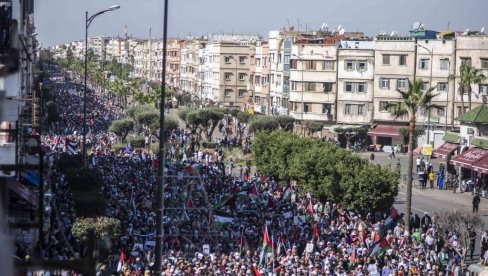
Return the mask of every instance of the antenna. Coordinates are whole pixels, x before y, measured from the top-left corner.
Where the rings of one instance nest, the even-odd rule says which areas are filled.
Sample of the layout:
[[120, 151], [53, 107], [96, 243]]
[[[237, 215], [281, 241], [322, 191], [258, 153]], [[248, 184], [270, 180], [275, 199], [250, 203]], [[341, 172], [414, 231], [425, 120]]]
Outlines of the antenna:
[[419, 29], [421, 25], [422, 24], [418, 21], [417, 21], [413, 23], [412, 28], [415, 30]]

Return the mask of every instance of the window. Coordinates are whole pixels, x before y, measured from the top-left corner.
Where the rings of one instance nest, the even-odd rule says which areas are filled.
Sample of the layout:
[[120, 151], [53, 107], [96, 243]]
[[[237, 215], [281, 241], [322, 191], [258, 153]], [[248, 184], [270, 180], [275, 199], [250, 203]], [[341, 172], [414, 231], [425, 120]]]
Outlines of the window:
[[364, 105], [357, 105], [357, 115], [364, 115]]
[[279, 87], [281, 84], [281, 75], [276, 75], [276, 83]]
[[390, 87], [390, 80], [386, 78], [380, 78], [379, 83], [380, 89], [389, 89]]
[[[289, 64], [290, 62], [290, 55], [284, 55], [284, 64]], [[271, 63], [271, 58], [270, 61]]]
[[488, 58], [480, 58], [481, 64], [481, 69], [488, 69]]
[[344, 91], [347, 92], [353, 92], [353, 83], [351, 82], [345, 82], [345, 84]]
[[382, 112], [389, 112], [388, 107], [389, 102], [387, 101], [380, 101], [379, 104], [379, 111]]
[[407, 79], [397, 79], [397, 89], [407, 89]]
[[429, 67], [429, 59], [421, 59], [419, 60], [419, 64], [418, 68], [423, 70], [427, 70]]
[[437, 85], [437, 91], [447, 91], [447, 83], [445, 82], [438, 82]]
[[360, 71], [366, 71], [367, 69], [367, 63], [366, 61], [360, 60], [361, 61], [357, 61], [357, 70]]
[[487, 95], [488, 93], [488, 84], [479, 84], [479, 93], [485, 95]]
[[382, 58], [383, 65], [390, 65], [390, 55], [388, 54], [384, 54], [383, 53]]
[[344, 114], [347, 115], [351, 114], [351, 104], [346, 104], [344, 110]]
[[362, 93], [366, 92], [366, 85], [367, 87], [366, 83], [357, 83], [357, 91], [358, 93]]
[[239, 89], [238, 91], [239, 97], [244, 97], [245, 96], [247, 91], [244, 89]]
[[350, 70], [354, 70], [354, 61], [350, 60], [345, 60], [345, 70], [352, 71]]
[[258, 58], [256, 60], [256, 66], [259, 67], [261, 66], [261, 60], [262, 59]]
[[226, 56], [225, 55], [224, 60], [226, 64], [230, 64], [230, 61], [231, 57], [230, 56]]
[[334, 62], [332, 61], [324, 61], [323, 64], [323, 70], [334, 70]]
[[292, 81], [291, 86], [291, 90], [293, 91], [297, 91], [298, 89], [298, 82]]
[[471, 58], [469, 57], [463, 57], [459, 58], [461, 59], [461, 66], [471, 66]]
[[344, 84], [344, 88], [345, 92], [355, 92], [362, 93], [366, 92], [367, 86], [367, 84], [363, 82], [345, 82]]
[[457, 106], [457, 114], [458, 116], [467, 112], [468, 108], [468, 106], [465, 106], [463, 109], [461, 106]]
[[421, 90], [424, 90], [425, 91], [429, 89], [430, 87], [430, 83], [428, 81], [424, 81], [423, 83], [422, 81], [422, 85]]
[[246, 59], [246, 57], [244, 56], [239, 56], [239, 62], [242, 64], [244, 64]]
[[439, 108], [441, 109], [437, 109], [437, 117], [444, 117], [446, 112], [445, 113], [445, 108]]
[[331, 114], [331, 105], [332, 104], [324, 103], [322, 105], [322, 113], [327, 115]]
[[245, 79], [246, 73], [239, 73], [239, 79], [240, 81], [244, 81]]
[[224, 76], [226, 81], [232, 80], [231, 79], [231, 77], [232, 73], [226, 72], [225, 72]]
[[407, 55], [400, 55], [399, 58], [399, 65], [402, 66], [406, 66], [407, 62], [406, 63], [407, 57]]
[[259, 86], [260, 84], [260, 76], [255, 76], [255, 84]]
[[316, 70], [316, 67], [317, 61], [310, 60], [308, 61], [304, 61], [305, 65], [305, 69], [314, 70]]
[[440, 70], [448, 70], [449, 64], [449, 59], [440, 59]]
[[306, 91], [315, 91], [316, 85], [317, 84], [313, 82], [309, 82], [307, 83], [306, 84]]
[[292, 59], [291, 61], [290, 59], [290, 69], [297, 69], [298, 61], [296, 59]]
[[231, 89], [225, 89], [224, 92], [225, 93], [225, 97], [230, 97], [230, 94], [234, 91]]
[[313, 111], [311, 109], [312, 104], [310, 103], [303, 103], [304, 110], [302, 111], [305, 112], [309, 112]]
[[323, 82], [323, 89], [322, 91], [327, 93], [328, 92], [332, 92], [333, 87], [333, 83], [329, 82], [325, 82], [324, 84]]

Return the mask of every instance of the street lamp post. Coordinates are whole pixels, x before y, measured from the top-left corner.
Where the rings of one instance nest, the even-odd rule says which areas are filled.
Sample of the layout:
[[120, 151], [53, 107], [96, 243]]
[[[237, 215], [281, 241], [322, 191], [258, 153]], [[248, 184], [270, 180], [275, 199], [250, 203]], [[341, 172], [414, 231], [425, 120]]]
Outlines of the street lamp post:
[[[430, 69], [429, 86], [433, 87], [432, 86], [432, 77], [433, 59], [433, 49], [430, 49], [422, 45], [418, 44], [417, 45], [417, 46], [422, 48], [429, 52], [431, 57], [430, 62]], [[428, 124], [427, 139], [427, 143], [430, 144], [430, 114], [431, 112], [429, 108], [428, 113]]]
[[115, 5], [96, 13], [88, 18], [88, 11], [85, 12], [85, 53], [84, 76], [84, 82], [83, 105], [83, 146], [82, 159], [82, 165], [84, 169], [86, 165], [86, 122], [87, 108], [86, 104], [87, 98], [86, 100], [87, 92], [87, 65], [88, 59], [87, 55], [88, 51], [88, 30], [91, 23], [96, 17], [106, 12], [113, 11], [119, 9], [121, 5]]
[[305, 135], [304, 126], [304, 90], [304, 60], [300, 57], [297, 55], [293, 54], [292, 56], [293, 56], [300, 60], [301, 64], [301, 127], [302, 137], [306, 136]]

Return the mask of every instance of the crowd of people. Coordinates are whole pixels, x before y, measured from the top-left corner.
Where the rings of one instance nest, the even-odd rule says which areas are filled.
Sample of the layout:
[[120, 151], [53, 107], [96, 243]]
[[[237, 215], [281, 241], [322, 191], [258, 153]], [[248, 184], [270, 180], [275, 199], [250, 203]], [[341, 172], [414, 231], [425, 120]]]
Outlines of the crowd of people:
[[[163, 226], [164, 231], [162, 268], [164, 275], [263, 275], [271, 272], [277, 275], [458, 275], [463, 270], [462, 257], [473, 252], [464, 252], [459, 233], [450, 233], [440, 229], [437, 214], [413, 215], [410, 224], [411, 229], [405, 229], [404, 217], [393, 208], [386, 213], [374, 212], [360, 214], [346, 209], [326, 198], [317, 199], [299, 189], [299, 185], [292, 181], [283, 185], [272, 179], [252, 172], [249, 161], [244, 169], [236, 170], [226, 160], [222, 150], [202, 150], [188, 131], [182, 128], [171, 132], [166, 153]], [[76, 217], [66, 178], [56, 167], [59, 153], [70, 152], [69, 141], [75, 141], [75, 155], [84, 146], [91, 150], [89, 166], [100, 171], [104, 182], [102, 190], [107, 201], [106, 216], [120, 219], [122, 235], [115, 241], [107, 259], [99, 260], [98, 275], [151, 275], [154, 271], [154, 257], [156, 221], [154, 192], [156, 188], [158, 162], [147, 145], [142, 149], [127, 148], [119, 151], [111, 150], [117, 136], [107, 130], [111, 121], [123, 117], [122, 109], [96, 85], [91, 85], [88, 94], [88, 118], [90, 130], [87, 136], [87, 145], [82, 144], [82, 94], [78, 84], [80, 79], [68, 82], [61, 82], [53, 86], [54, 102], [59, 107], [61, 120], [51, 125], [48, 132], [42, 139], [45, 146], [53, 157], [53, 171], [50, 177], [54, 194], [52, 204], [53, 208], [49, 238], [46, 242], [44, 258], [61, 260], [76, 259], [83, 255], [83, 246], [79, 239], [72, 237], [71, 228]], [[220, 142], [221, 146], [238, 145], [237, 137], [225, 136]], [[488, 248], [488, 233], [481, 238], [481, 257]], [[252, 141], [241, 136], [241, 146], [248, 148]]]

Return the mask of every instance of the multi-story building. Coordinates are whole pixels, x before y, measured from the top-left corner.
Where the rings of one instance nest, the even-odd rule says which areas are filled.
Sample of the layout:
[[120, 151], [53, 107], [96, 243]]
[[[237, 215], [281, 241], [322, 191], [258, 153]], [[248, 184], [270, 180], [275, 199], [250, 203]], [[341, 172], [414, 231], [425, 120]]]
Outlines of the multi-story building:
[[94, 59], [98, 61], [107, 60], [106, 56], [107, 54], [107, 48], [108, 48], [111, 41], [111, 37], [101, 36], [96, 36], [98, 37], [93, 37], [88, 39], [88, 49], [93, 51], [94, 57]]
[[175, 91], [179, 91], [180, 83], [181, 54], [181, 50], [185, 44], [185, 40], [177, 39], [172, 39], [167, 42], [167, 50], [166, 71], [167, 77], [166, 81], [170, 89]]
[[201, 86], [200, 73], [201, 69], [201, 62], [200, 55], [202, 52], [201, 50], [206, 47], [207, 40], [193, 40], [187, 42], [181, 49], [180, 60], [181, 64], [180, 73], [180, 79], [179, 90], [184, 93], [192, 95], [193, 99], [199, 98], [201, 97], [200, 93], [201, 89], [199, 85]]
[[[12, 258], [5, 258], [2, 264], [2, 275], [15, 275], [12, 264], [14, 258], [24, 258], [26, 254], [16, 254], [24, 248], [32, 248], [43, 243], [39, 240], [45, 237], [44, 233], [48, 230], [50, 212], [43, 209], [43, 190], [48, 188], [42, 176], [43, 166], [43, 156], [40, 143], [39, 129], [39, 117], [42, 104], [41, 88], [36, 79], [38, 74], [37, 70], [38, 44], [36, 38], [34, 22], [34, 0], [10, 0], [0, 2], [0, 32], [2, 36], [2, 45], [0, 49], [0, 200], [1, 232], [4, 256], [12, 256]], [[37, 186], [29, 182], [23, 177], [27, 171], [31, 172], [33, 178], [37, 177]], [[14, 240], [17, 248], [13, 249], [9, 240]]]
[[292, 47], [290, 62], [290, 77], [291, 87], [289, 100], [291, 109], [289, 114], [296, 119], [301, 121], [301, 125], [303, 128], [303, 121], [319, 121], [331, 125], [335, 120], [336, 99], [338, 90], [337, 83], [337, 54], [338, 48], [336, 44], [341, 38], [327, 35], [307, 38], [303, 38], [296, 40]]
[[370, 124], [373, 118], [374, 67], [375, 61], [374, 42], [362, 40], [341, 41], [338, 51], [338, 62], [337, 71], [338, 77], [336, 122], [341, 125], [361, 125]]
[[270, 114], [269, 79], [269, 71], [270, 63], [265, 61], [269, 61], [269, 45], [267, 41], [258, 40], [256, 43], [255, 51], [250, 53], [250, 66], [248, 86], [248, 99], [245, 98], [246, 105], [246, 109], [251, 109], [255, 112], [263, 114]]

